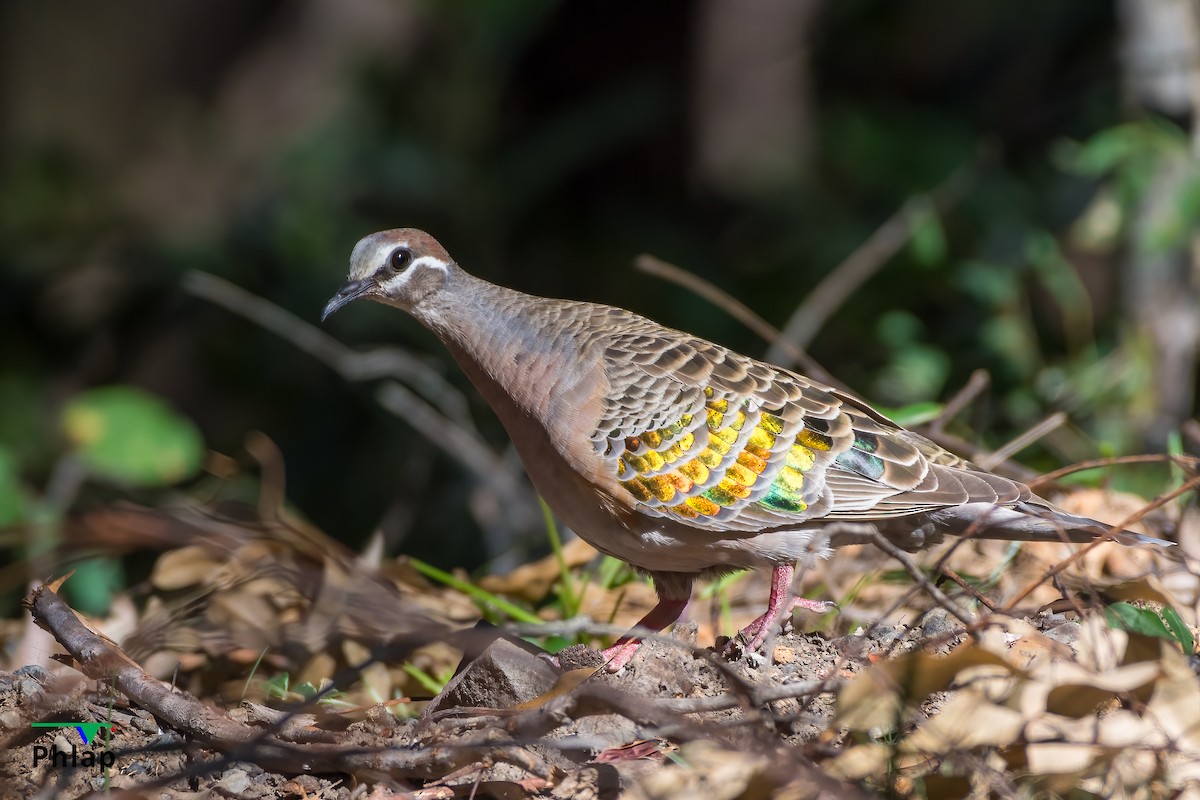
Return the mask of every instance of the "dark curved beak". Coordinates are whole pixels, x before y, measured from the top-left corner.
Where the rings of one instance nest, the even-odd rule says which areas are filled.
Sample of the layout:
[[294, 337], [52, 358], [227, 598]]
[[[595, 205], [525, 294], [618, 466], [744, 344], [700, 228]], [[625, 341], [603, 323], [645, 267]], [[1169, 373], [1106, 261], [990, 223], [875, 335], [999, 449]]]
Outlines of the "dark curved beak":
[[321, 316], [322, 323], [332, 314], [344, 306], [364, 295], [374, 287], [375, 283], [371, 278], [348, 282], [342, 287], [326, 305]]

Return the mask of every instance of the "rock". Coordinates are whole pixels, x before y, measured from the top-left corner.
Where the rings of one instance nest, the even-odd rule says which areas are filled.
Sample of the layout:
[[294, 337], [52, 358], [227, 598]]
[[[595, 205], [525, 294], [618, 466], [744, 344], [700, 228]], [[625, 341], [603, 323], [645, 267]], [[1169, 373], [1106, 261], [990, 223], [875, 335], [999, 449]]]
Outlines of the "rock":
[[560, 667], [564, 671], [587, 667], [597, 667], [604, 663], [603, 655], [598, 651], [583, 644], [576, 644], [563, 649], [557, 655]]
[[240, 795], [250, 786], [250, 779], [248, 775], [245, 771], [238, 769], [234, 769], [226, 772], [217, 784], [218, 787], [234, 795]]
[[546, 658], [540, 657], [532, 646], [522, 640], [518, 643], [508, 638], [498, 637], [471, 661], [465, 658], [457, 673], [428, 705], [422, 716], [427, 717], [437, 711], [458, 707], [481, 707], [497, 709], [507, 708], [533, 699], [550, 690], [555, 684], [560, 673]]

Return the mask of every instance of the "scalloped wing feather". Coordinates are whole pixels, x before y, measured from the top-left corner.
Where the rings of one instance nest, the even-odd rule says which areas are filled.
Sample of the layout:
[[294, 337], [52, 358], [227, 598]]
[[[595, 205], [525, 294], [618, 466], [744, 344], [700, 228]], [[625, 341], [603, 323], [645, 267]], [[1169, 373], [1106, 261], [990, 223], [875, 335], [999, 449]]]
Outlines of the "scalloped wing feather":
[[592, 444], [610, 472], [632, 497], [637, 511], [704, 529], [748, 532], [800, 525], [816, 518], [863, 520], [892, 518], [969, 502], [1012, 503], [1030, 498], [1029, 490], [1019, 483], [975, 470], [972, 465], [931, 442], [897, 426], [859, 400], [791, 372], [734, 353], [718, 345], [656, 325], [631, 313], [617, 333], [607, 333], [600, 345], [609, 386]]

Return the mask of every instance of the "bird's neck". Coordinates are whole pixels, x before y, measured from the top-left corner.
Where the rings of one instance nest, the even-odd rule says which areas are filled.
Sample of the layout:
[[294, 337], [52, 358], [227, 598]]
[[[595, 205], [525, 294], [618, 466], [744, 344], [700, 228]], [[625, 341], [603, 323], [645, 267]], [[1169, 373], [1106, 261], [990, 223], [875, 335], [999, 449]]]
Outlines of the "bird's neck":
[[499, 411], [506, 402], [535, 417], [544, 417], [571, 371], [570, 331], [564, 326], [557, 302], [517, 292], [474, 277], [456, 268], [451, 271], [446, 288], [412, 310], [413, 315], [440, 338], [481, 393]]

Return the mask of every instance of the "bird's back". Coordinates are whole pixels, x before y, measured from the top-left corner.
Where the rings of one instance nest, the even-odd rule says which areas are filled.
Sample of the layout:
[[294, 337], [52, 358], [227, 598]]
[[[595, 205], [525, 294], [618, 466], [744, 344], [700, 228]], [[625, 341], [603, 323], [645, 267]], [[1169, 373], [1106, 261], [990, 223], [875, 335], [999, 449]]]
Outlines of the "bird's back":
[[1024, 485], [979, 470], [930, 441], [897, 426], [859, 400], [793, 372], [734, 353], [728, 349], [622, 309], [593, 303], [540, 298], [469, 278], [469, 304], [458, 300], [457, 309], [475, 314], [473, 322], [455, 325], [459, 347], [522, 409], [541, 424], [568, 463], [600, 485], [607, 485], [635, 512], [703, 529], [745, 532], [801, 525], [815, 519], [869, 520], [893, 518], [966, 503], [1015, 504], [1031, 497]]

